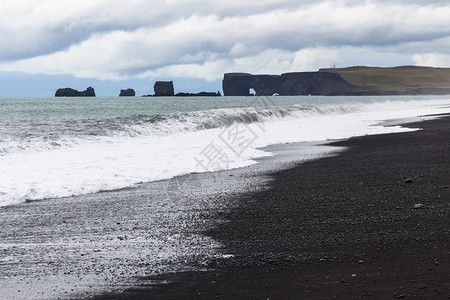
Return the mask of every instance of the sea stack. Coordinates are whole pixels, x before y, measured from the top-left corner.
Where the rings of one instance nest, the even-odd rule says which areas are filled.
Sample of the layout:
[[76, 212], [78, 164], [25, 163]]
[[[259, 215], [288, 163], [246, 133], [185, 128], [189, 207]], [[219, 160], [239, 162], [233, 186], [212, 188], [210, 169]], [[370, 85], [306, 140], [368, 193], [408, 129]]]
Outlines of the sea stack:
[[61, 88], [56, 91], [55, 96], [56, 97], [96, 97], [94, 88], [90, 87], [89, 87], [84, 91], [78, 91], [74, 89], [70, 88]]
[[176, 94], [175, 96], [188, 97], [210, 97], [221, 96], [221, 94], [219, 90], [217, 93], [213, 92], [205, 92], [193, 93], [189, 93], [181, 92]]
[[133, 97], [135, 96], [135, 92], [134, 89], [128, 88], [130, 89], [123, 90], [125, 89], [121, 89], [119, 97]]
[[154, 96], [174, 96], [174, 90], [173, 81], [157, 81], [154, 86], [154, 92], [155, 92]]

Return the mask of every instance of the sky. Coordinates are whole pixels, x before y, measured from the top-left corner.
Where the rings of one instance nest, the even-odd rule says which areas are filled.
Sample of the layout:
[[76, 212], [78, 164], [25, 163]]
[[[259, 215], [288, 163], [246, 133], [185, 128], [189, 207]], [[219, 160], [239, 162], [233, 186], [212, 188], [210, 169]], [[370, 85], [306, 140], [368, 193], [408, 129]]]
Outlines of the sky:
[[57, 88], [70, 87], [81, 90], [93, 85], [98, 96], [118, 96], [120, 89], [135, 88], [137, 95], [152, 94], [155, 80], [174, 80], [175, 92], [221, 91], [221, 81], [225, 72], [246, 72], [256, 74], [279, 74], [287, 72], [315, 71], [321, 68], [361, 65], [385, 67], [403, 65], [450, 67], [450, 1], [396, 0], [349, 1], [295, 0], [229, 0], [225, 1], [175, 0], [16, 0], [0, 2], [0, 96], [53, 96]]

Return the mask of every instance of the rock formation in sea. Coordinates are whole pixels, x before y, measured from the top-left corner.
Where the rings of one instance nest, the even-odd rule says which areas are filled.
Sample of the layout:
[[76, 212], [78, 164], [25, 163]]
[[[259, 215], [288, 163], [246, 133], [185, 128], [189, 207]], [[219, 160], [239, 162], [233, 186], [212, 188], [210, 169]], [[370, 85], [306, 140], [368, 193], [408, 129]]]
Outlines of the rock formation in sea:
[[360, 67], [321, 69], [317, 72], [307, 72], [287, 73], [279, 75], [254, 75], [246, 73], [228, 73], [224, 75], [223, 84], [224, 96], [246, 96], [251, 95], [250, 90], [254, 91], [256, 95], [323, 95], [413, 95], [436, 94], [450, 94], [450, 68], [439, 68], [408, 66], [392, 67], [394, 68]]
[[96, 97], [94, 88], [90, 87], [89, 87], [84, 91], [78, 91], [74, 89], [70, 88], [61, 88], [56, 91], [55, 96], [56, 97]]
[[216, 92], [210, 92], [188, 93], [182, 92], [175, 94], [174, 93], [174, 88], [173, 81], [157, 81], [154, 85], [154, 90], [155, 94], [153, 95], [145, 95], [142, 97], [160, 97], [167, 96], [188, 97], [208, 97], [221, 96], [221, 94], [219, 90], [216, 94]]
[[190, 97], [208, 97], [221, 96], [221, 94], [219, 90], [217, 93], [213, 92], [207, 92], [191, 93], [187, 93], [181, 92], [176, 94], [175, 96]]
[[154, 92], [155, 92], [154, 96], [174, 96], [174, 90], [173, 81], [157, 81], [154, 85]]
[[123, 90], [125, 89], [121, 89], [119, 97], [133, 97], [135, 96], [135, 92], [134, 89], [128, 88], [130, 89]]

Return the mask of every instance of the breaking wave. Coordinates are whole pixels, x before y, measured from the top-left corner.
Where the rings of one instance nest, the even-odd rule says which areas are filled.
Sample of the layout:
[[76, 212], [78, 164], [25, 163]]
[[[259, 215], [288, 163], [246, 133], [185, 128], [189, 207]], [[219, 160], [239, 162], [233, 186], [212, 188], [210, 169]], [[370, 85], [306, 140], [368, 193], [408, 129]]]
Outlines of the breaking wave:
[[105, 141], [121, 137], [156, 136], [163, 136], [174, 134], [227, 127], [236, 124], [247, 124], [269, 122], [287, 118], [302, 118], [318, 115], [350, 113], [358, 110], [358, 106], [354, 105], [329, 106], [295, 105], [288, 108], [279, 107], [222, 109], [171, 114], [166, 115], [158, 114], [153, 115], [139, 114], [133, 116], [99, 119], [63, 120], [48, 122], [28, 122], [3, 124], [3, 131], [7, 133], [0, 141], [0, 156], [29, 150], [36, 151], [45, 151], [57, 148], [64, 147], [101, 140]]

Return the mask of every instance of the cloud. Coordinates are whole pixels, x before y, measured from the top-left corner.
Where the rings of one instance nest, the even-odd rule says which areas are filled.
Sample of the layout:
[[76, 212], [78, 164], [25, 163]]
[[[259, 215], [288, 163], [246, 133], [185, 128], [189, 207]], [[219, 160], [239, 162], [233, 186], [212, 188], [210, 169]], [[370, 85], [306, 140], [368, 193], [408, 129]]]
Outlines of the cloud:
[[415, 63], [417, 65], [424, 66], [445, 67], [450, 67], [450, 54], [434, 53], [426, 53], [424, 54], [417, 54], [412, 57], [412, 59]]
[[215, 80], [227, 71], [243, 71], [257, 73], [278, 73], [292, 71], [307, 71], [334, 65], [364, 64], [369, 65], [393, 65], [424, 62], [443, 63], [450, 50], [442, 45], [450, 35], [450, 4], [445, 1], [426, 2], [422, 1], [285, 1], [265, 0], [257, 2], [247, 0], [218, 2], [191, 0], [187, 1], [175, 0], [161, 1], [130, 0], [126, 2], [115, 0], [39, 0], [19, 0], [0, 3], [0, 32], [4, 38], [0, 46], [0, 71], [16, 71], [37, 74], [64, 74], [104, 80], [120, 80], [145, 77], [172, 76]]
[[[225, 58], [206, 62], [199, 64], [181, 64], [158, 68], [141, 74], [141, 77], [147, 77], [152, 79], [178, 77], [184, 77], [204, 79], [209, 81], [218, 80], [223, 77], [223, 73], [241, 71], [257, 74], [279, 74], [288, 72], [309, 71], [315, 71], [321, 68], [338, 67], [342, 67], [354, 65], [393, 66], [398, 64], [403, 65], [408, 65], [414, 63], [411, 57], [386, 50], [361, 47], [356, 47], [346, 46], [344, 47], [329, 47], [307, 48], [295, 51], [268, 50], [240, 58]], [[373, 62], [368, 65], [367, 61]]]

